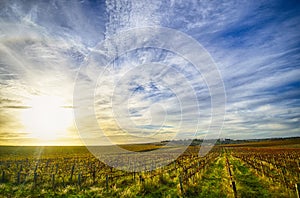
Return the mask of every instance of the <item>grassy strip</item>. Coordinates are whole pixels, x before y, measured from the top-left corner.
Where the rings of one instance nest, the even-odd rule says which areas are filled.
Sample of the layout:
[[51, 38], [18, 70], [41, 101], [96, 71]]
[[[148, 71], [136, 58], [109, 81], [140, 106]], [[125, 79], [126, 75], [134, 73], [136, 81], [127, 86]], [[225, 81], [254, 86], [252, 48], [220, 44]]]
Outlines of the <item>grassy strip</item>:
[[220, 157], [215, 161], [209, 165], [208, 169], [204, 172], [203, 176], [200, 174], [196, 174], [193, 179], [191, 179], [187, 188], [186, 189], [185, 196], [188, 197], [232, 197], [231, 194], [231, 190], [229, 184], [229, 178], [225, 171], [225, 159], [222, 155], [222, 157]]
[[234, 178], [235, 178], [237, 185], [237, 189], [238, 197], [290, 197], [290, 195], [286, 193], [283, 189], [279, 189], [261, 177], [260, 177], [256, 175], [254, 170], [253, 170], [240, 160], [231, 156], [230, 155], [229, 159], [232, 166]]

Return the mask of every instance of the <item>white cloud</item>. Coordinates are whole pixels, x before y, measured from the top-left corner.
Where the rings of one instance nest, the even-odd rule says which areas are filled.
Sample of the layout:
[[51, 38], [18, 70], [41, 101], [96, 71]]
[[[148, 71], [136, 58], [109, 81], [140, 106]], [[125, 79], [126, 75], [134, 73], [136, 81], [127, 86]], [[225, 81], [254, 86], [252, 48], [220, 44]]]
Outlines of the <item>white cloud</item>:
[[[150, 3], [123, 1], [110, 1], [91, 6], [92, 2], [83, 4], [79, 2], [70, 5], [63, 2], [52, 1], [51, 3], [24, 4], [17, 2], [13, 3], [3, 2], [0, 18], [0, 53], [1, 97], [18, 101], [11, 104], [4, 100], [2, 106], [21, 106], [24, 100], [36, 94], [46, 94], [60, 96], [66, 99], [66, 106], [72, 104], [74, 81], [80, 66], [88, 64], [87, 70], [81, 73], [78, 89], [80, 94], [75, 96], [79, 106], [88, 105], [89, 110], [95, 108], [95, 112], [80, 109], [81, 115], [77, 115], [91, 136], [90, 142], [96, 143], [92, 138], [96, 137], [106, 143], [107, 139], [99, 135], [99, 126], [118, 142], [125, 137], [122, 128], [137, 136], [150, 133], [154, 130], [160, 129], [155, 138], [147, 136], [149, 140], [169, 138], [179, 131], [185, 134], [192, 134], [199, 118], [198, 133], [203, 137], [209, 126], [211, 119], [211, 98], [207, 83], [215, 82], [212, 69], [204, 66], [202, 71], [198, 71], [178, 54], [159, 49], [147, 48], [133, 51], [119, 57], [105, 71], [99, 64], [99, 60], [90, 58], [92, 53], [98, 53], [96, 44], [112, 34], [133, 28], [149, 26], [164, 26], [181, 30], [199, 41], [211, 54], [219, 68], [225, 84], [227, 96], [227, 114], [223, 133], [223, 137], [244, 138], [279, 136], [298, 136], [299, 100], [299, 93], [295, 88], [299, 82], [299, 35], [297, 31], [299, 25], [299, 16], [288, 10], [281, 12], [263, 2], [207, 1], [154, 1]], [[4, 116], [11, 115], [12, 119], [18, 119], [12, 114], [23, 110], [8, 108], [0, 112]], [[202, 56], [195, 54], [194, 49], [186, 45], [188, 55], [203, 60]], [[120, 121], [113, 113], [119, 113], [126, 118]], [[94, 89], [86, 87], [98, 81], [98, 86]], [[13, 133], [14, 138], [21, 138], [27, 135]], [[0, 120], [2, 129], [12, 125], [7, 124]], [[166, 42], [175, 43], [179, 46], [180, 40]], [[126, 136], [128, 141], [134, 141], [133, 137]], [[98, 79], [100, 72], [104, 72], [102, 78]], [[95, 100], [90, 100], [95, 91]], [[111, 48], [111, 55], [117, 49]], [[20, 126], [16, 124], [12, 129], [16, 129]], [[69, 137], [77, 137], [73, 132]], [[164, 68], [157, 64], [165, 64]], [[112, 108], [118, 112], [111, 112]]]

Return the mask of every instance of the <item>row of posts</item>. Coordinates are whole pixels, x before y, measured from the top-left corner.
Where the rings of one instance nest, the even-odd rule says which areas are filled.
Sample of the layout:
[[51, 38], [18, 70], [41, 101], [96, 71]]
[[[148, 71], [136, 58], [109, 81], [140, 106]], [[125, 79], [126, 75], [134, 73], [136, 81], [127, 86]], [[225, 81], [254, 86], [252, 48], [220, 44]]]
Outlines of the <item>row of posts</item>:
[[[300, 198], [300, 183], [296, 183], [295, 186], [297, 197]], [[180, 189], [182, 194], [184, 194], [184, 193], [182, 177], [180, 174], [179, 179]], [[234, 197], [237, 197], [237, 193], [235, 181], [231, 180], [234, 193]], [[82, 178], [82, 174], [78, 172], [78, 176], [77, 183], [80, 187], [81, 186]], [[109, 177], [110, 176], [106, 175], [105, 180], [105, 185], [107, 191], [109, 188]], [[38, 179], [38, 175], [35, 171], [33, 177], [34, 187], [37, 183]], [[19, 171], [17, 174], [16, 183], [19, 184], [21, 183], [21, 174]], [[52, 187], [55, 188], [55, 174], [53, 174], [52, 173], [51, 178]], [[6, 182], [5, 171], [2, 171], [1, 182], [4, 183]], [[225, 160], [227, 161], [228, 170], [230, 177], [231, 179], [232, 177], [232, 175], [230, 167], [229, 161]], [[141, 184], [145, 182], [145, 179], [144, 179], [141, 174], [139, 177], [139, 180]], [[70, 180], [71, 181], [72, 181], [74, 172], [74, 166], [73, 166], [71, 171]], [[93, 178], [93, 183], [95, 183], [96, 174], [94, 170], [92, 174]], [[134, 175], [134, 179], [135, 177], [135, 173], [133, 173]]]

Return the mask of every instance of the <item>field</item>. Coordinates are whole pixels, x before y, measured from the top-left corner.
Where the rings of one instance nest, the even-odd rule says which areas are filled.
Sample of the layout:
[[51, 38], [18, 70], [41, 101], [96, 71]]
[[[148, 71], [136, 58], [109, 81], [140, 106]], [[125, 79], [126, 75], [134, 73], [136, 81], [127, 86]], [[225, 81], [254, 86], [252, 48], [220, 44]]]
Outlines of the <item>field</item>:
[[[0, 197], [64, 197], [68, 196], [83, 197], [297, 197], [297, 185], [300, 181], [300, 139], [290, 140], [277, 140], [257, 142], [249, 142], [241, 144], [225, 144], [217, 145], [204, 157], [198, 157], [199, 146], [191, 146], [175, 161], [166, 166], [152, 171], [134, 172], [128, 172], [117, 170], [106, 165], [98, 160], [84, 147], [0, 147]], [[159, 145], [153, 145], [126, 145], [122, 147], [128, 150], [145, 152], [162, 147]], [[160, 165], [153, 163], [149, 160], [149, 164], [155, 167]]]

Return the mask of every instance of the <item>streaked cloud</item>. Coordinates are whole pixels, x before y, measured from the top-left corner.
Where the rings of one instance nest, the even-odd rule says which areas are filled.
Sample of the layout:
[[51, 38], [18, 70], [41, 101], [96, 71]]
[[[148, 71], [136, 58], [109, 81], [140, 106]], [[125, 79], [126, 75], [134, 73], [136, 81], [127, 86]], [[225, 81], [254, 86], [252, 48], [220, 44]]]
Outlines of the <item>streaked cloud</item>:
[[[97, 48], [97, 44], [116, 33], [133, 28], [149, 26], [162, 26], [177, 29], [196, 39], [210, 53], [221, 73], [226, 89], [227, 100], [226, 115], [221, 137], [242, 139], [247, 138], [299, 136], [300, 102], [299, 82], [300, 70], [300, 36], [297, 30], [300, 29], [300, 4], [296, 1], [272, 1], [268, 2], [254, 1], [152, 1], [146, 4], [123, 0], [119, 1], [95, 2], [89, 1], [68, 3], [56, 1], [44, 2], [21, 2], [1, 1], [0, 12], [0, 88], [1, 93], [0, 108], [0, 143], [16, 144], [20, 141], [30, 145], [37, 140], [29, 139], [20, 122], [20, 116], [24, 110], [30, 108], [27, 103], [33, 96], [56, 96], [63, 99], [62, 108], [72, 110], [79, 107], [73, 106], [73, 91], [76, 78], [82, 78], [82, 83], [98, 82], [95, 92], [95, 115], [81, 115], [80, 119], [86, 124], [86, 130], [101, 140], [97, 127], [91, 125], [91, 119], [97, 119], [100, 126], [114, 142], [141, 141], [145, 137], [152, 141], [172, 138], [180, 128], [184, 138], [193, 137], [195, 124], [198, 126], [197, 137], [204, 137], [210, 124], [211, 116], [211, 97], [203, 76], [186, 60], [176, 54], [165, 50], [148, 48], [135, 50], [119, 56], [106, 70], [100, 69], [96, 62], [92, 65], [90, 56]], [[81, 144], [74, 124], [66, 135], [52, 144], [67, 144]], [[80, 95], [75, 97], [84, 104], [88, 93], [83, 83]], [[77, 76], [79, 67], [88, 63], [90, 67], [83, 75]], [[117, 120], [116, 108], [118, 113], [128, 113], [129, 117], [123, 120]], [[153, 69], [158, 64], [168, 65], [163, 69]], [[105, 72], [99, 81], [99, 71]], [[197, 123], [196, 117], [202, 121]], [[107, 143], [104, 137], [103, 144]]]

